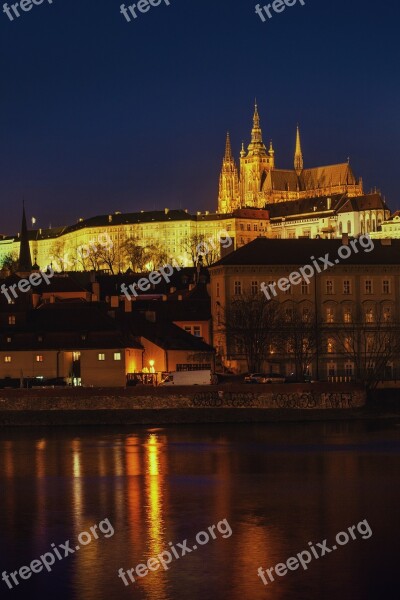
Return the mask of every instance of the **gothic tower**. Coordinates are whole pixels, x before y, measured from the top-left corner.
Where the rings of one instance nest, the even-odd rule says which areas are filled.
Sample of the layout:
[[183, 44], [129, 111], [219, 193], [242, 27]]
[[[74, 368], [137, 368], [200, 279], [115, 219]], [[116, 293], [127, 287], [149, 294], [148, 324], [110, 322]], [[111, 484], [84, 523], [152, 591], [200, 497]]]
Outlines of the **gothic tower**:
[[23, 205], [23, 209], [21, 229], [20, 236], [20, 247], [18, 265], [18, 273], [31, 273], [32, 269], [32, 264], [27, 226], [24, 203]]
[[220, 176], [218, 202], [218, 212], [223, 213], [229, 213], [240, 207], [239, 188], [239, 181], [238, 170], [234, 159], [232, 153], [230, 138], [229, 132], [228, 131], [226, 141], [225, 154], [223, 160], [222, 168]]
[[304, 167], [303, 162], [303, 157], [302, 153], [300, 135], [299, 127], [297, 124], [296, 143], [295, 153], [294, 160], [294, 167], [297, 174], [299, 176], [303, 170]]
[[252, 207], [263, 207], [265, 203], [265, 199], [263, 196], [262, 189], [267, 173], [274, 168], [274, 152], [271, 141], [270, 149], [268, 153], [263, 142], [257, 103], [256, 102], [253, 120], [253, 127], [251, 133], [251, 141], [246, 152], [242, 148], [240, 163], [240, 179], [241, 205]]

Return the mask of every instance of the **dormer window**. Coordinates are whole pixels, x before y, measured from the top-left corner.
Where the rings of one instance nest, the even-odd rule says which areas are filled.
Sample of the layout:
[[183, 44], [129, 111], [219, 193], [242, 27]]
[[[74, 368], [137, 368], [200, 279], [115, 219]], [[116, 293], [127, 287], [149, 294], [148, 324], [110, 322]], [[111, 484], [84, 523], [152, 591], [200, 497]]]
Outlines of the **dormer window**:
[[11, 325], [15, 325], [16, 323], [16, 319], [15, 315], [9, 315], [8, 318], [8, 324]]

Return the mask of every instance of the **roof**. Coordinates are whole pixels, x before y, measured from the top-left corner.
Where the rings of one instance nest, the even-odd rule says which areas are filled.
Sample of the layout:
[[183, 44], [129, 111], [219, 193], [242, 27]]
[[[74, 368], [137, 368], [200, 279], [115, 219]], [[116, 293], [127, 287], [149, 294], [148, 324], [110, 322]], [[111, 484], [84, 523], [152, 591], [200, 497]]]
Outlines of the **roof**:
[[143, 337], [160, 347], [166, 350], [181, 350], [201, 352], [214, 352], [214, 348], [202, 341], [202, 339], [188, 333], [179, 327], [171, 323], [158, 319], [155, 322], [147, 320], [135, 311], [131, 313], [120, 313], [116, 316], [124, 330], [128, 330], [131, 334], [139, 338]]
[[371, 194], [367, 194], [362, 196], [347, 198], [345, 203], [342, 205], [338, 211], [339, 213], [344, 212], [357, 212], [367, 210], [371, 210], [387, 209], [386, 204], [380, 193], [373, 193]]
[[[107, 314], [107, 307], [99, 303], [75, 302], [44, 304], [38, 308], [27, 311], [27, 319], [15, 326], [4, 328], [0, 338], [0, 348], [4, 350], [11, 349], [51, 349], [76, 350], [94, 348], [141, 348], [140, 344], [135, 339], [119, 329], [116, 321]], [[11, 338], [11, 342], [6, 341]]]
[[270, 171], [266, 179], [265, 187], [268, 189], [287, 191], [305, 191], [332, 186], [333, 187], [346, 184], [353, 185], [357, 183], [356, 179], [352, 170], [348, 163], [342, 163], [333, 165], [304, 169], [298, 177], [296, 170], [290, 170], [274, 169]]
[[[339, 249], [342, 245], [342, 241], [338, 239], [290, 239], [286, 240], [276, 239], [258, 238], [228, 255], [209, 268], [211, 272], [216, 268], [222, 266], [234, 266], [247, 265], [251, 266], [272, 265], [288, 265], [299, 266], [310, 264], [312, 256], [319, 257], [329, 253], [332, 261], [337, 255]], [[358, 253], [352, 252], [348, 259], [343, 259], [343, 264], [354, 264], [368, 265], [372, 264], [385, 265], [400, 265], [400, 240], [392, 240], [389, 245], [386, 240], [370, 240], [374, 245], [373, 251], [369, 252], [361, 251], [361, 247]]]

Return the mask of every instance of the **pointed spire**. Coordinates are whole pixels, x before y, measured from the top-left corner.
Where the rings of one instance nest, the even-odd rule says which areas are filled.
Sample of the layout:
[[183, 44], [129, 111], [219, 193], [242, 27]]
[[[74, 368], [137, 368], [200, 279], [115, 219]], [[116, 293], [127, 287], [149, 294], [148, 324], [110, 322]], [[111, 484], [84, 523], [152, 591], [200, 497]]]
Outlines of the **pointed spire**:
[[258, 112], [258, 108], [257, 101], [255, 103], [255, 108], [253, 118], [253, 127], [251, 135], [251, 139], [252, 143], [262, 143], [262, 134], [260, 124], [260, 117]]
[[232, 158], [232, 150], [231, 146], [230, 135], [229, 131], [227, 132], [226, 143], [224, 160], [227, 161], [231, 160]]
[[302, 154], [301, 143], [299, 125], [297, 125], [296, 140], [296, 146], [294, 160], [294, 167], [296, 171], [297, 175], [300, 175], [302, 171], [304, 166], [303, 161], [303, 156]]
[[242, 141], [241, 153], [240, 154], [241, 158], [244, 158], [246, 155], [245, 147], [244, 146], [244, 142]]
[[259, 115], [258, 110], [257, 100], [255, 98], [255, 107], [253, 119], [253, 125], [254, 129], [259, 128], [260, 128], [260, 119]]
[[20, 248], [18, 266], [18, 272], [32, 272], [32, 264], [29, 241], [26, 218], [24, 200], [23, 202], [23, 210], [21, 227], [20, 238]]
[[273, 143], [271, 139], [270, 141], [269, 154], [272, 158], [274, 156], [275, 152], [273, 147]]

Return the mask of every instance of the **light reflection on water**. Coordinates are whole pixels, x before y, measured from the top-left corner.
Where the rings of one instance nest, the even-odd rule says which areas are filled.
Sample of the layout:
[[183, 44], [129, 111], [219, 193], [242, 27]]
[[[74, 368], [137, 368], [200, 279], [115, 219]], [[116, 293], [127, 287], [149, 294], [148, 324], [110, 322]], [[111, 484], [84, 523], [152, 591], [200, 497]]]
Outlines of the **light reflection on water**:
[[[393, 424], [375, 426], [346, 422], [338, 423], [174, 427], [154, 429], [137, 428], [115, 429], [20, 430], [0, 431], [0, 483], [1, 487], [0, 536], [1, 570], [14, 571], [50, 550], [50, 543], [60, 544], [69, 538], [74, 548], [79, 534], [108, 517], [116, 534], [106, 540], [103, 535], [53, 567], [53, 572], [36, 574], [11, 591], [1, 582], [2, 597], [33, 599], [56, 595], [58, 600], [104, 600], [132, 598], [151, 600], [244, 600], [279, 599], [374, 600], [396, 579], [396, 553], [388, 551], [398, 535], [400, 429]], [[265, 588], [257, 576], [258, 566], [268, 568], [307, 548], [308, 541], [321, 541], [366, 518], [374, 531], [371, 540], [358, 540], [310, 565], [308, 570], [292, 572]], [[220, 537], [170, 565], [168, 570], [155, 571], [126, 588], [117, 575], [119, 568], [129, 569], [169, 549], [169, 541], [175, 544], [187, 538], [192, 547], [196, 533], [226, 518], [234, 531], [228, 540]]]

